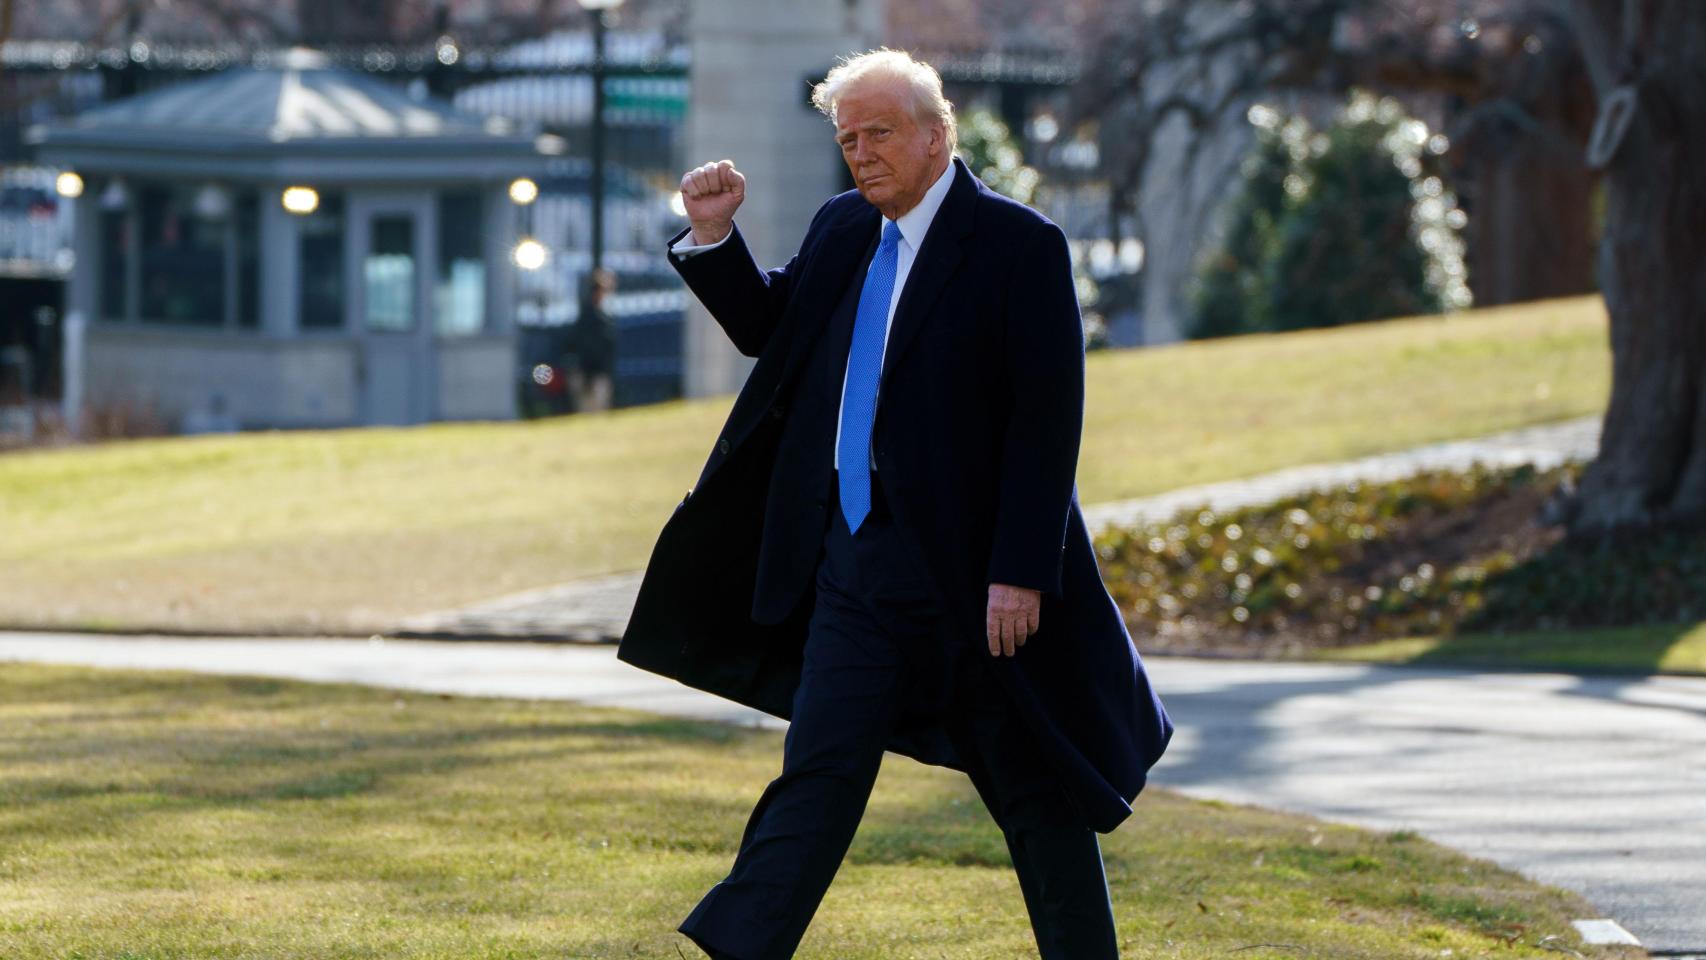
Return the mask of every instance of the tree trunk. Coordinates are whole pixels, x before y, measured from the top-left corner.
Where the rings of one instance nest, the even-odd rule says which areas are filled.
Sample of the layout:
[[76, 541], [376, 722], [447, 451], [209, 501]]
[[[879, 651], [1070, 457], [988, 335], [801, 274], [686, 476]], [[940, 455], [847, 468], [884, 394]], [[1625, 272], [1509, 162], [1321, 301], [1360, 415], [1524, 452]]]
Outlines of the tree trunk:
[[1692, 0], [1573, 0], [1578, 32], [1601, 103], [1621, 84], [1633, 84], [1636, 96], [1632, 122], [1605, 169], [1606, 223], [1599, 258], [1601, 284], [1610, 319], [1613, 384], [1598, 457], [1587, 470], [1571, 511], [1572, 530], [1589, 534], [1617, 528], [1706, 518], [1706, 311], [1706, 5]]

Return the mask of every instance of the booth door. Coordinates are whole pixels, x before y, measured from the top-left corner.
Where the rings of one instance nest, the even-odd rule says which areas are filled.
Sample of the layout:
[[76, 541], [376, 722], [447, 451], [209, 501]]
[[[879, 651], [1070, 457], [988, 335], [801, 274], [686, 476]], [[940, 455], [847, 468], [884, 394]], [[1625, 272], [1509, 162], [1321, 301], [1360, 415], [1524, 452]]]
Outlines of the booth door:
[[432, 233], [430, 195], [394, 199], [352, 198], [352, 253], [355, 258], [355, 296], [351, 298], [360, 347], [359, 382], [364, 424], [404, 425], [424, 422], [434, 418], [436, 367], [431, 330], [428, 265], [432, 263], [428, 244]]

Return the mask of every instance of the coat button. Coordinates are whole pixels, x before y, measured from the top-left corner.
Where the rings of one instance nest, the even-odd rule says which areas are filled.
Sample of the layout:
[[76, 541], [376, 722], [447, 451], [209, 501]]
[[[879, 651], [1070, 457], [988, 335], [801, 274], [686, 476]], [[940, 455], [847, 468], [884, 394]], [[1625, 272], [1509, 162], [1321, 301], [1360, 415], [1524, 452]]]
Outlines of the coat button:
[[718, 448], [722, 453], [727, 454], [730, 448], [727, 438], [720, 438], [718, 442]]
[[781, 420], [785, 415], [785, 407], [779, 404], [771, 407], [770, 412], [770, 416], [774, 419]]

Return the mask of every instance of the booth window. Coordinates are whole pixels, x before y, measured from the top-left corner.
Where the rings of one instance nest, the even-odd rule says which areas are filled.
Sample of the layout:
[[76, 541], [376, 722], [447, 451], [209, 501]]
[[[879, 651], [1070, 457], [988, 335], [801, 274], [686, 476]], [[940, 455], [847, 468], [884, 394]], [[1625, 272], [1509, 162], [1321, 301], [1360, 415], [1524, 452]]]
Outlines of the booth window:
[[480, 333], [485, 327], [486, 286], [484, 207], [482, 195], [476, 190], [443, 191], [437, 197], [438, 259], [435, 292], [436, 331], [441, 335], [466, 335]]
[[197, 186], [180, 184], [147, 184], [137, 190], [137, 205], [140, 216], [141, 298], [139, 314], [143, 322], [219, 327], [225, 323], [225, 243], [229, 210], [197, 209]]
[[254, 189], [237, 193], [234, 209], [234, 244], [237, 284], [236, 325], [243, 329], [256, 330], [260, 324], [259, 281], [259, 253], [260, 231], [259, 196]]
[[126, 289], [127, 266], [131, 251], [128, 210], [122, 203], [109, 207], [103, 205], [99, 215], [101, 247], [99, 289], [100, 314], [103, 318], [115, 321], [125, 321], [129, 316]]
[[300, 327], [304, 329], [342, 329], [345, 325], [346, 280], [345, 275], [345, 225], [344, 199], [341, 193], [321, 192], [318, 209], [298, 219], [299, 243]]
[[409, 213], [374, 215], [370, 221], [370, 248], [363, 258], [365, 329], [392, 332], [405, 332], [415, 328], [416, 294], [415, 219]]

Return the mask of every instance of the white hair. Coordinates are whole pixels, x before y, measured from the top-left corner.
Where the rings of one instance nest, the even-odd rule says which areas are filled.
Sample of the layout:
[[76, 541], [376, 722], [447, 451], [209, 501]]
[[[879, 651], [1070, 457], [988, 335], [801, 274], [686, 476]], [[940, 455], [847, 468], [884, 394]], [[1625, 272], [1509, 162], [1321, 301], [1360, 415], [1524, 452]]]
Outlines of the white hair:
[[811, 101], [816, 108], [834, 123], [837, 102], [851, 87], [868, 79], [889, 78], [905, 81], [912, 93], [914, 116], [922, 123], [940, 122], [944, 128], [948, 150], [951, 155], [957, 147], [957, 127], [952, 104], [944, 97], [940, 75], [932, 65], [914, 58], [908, 51], [882, 48], [843, 58], [812, 91]]

